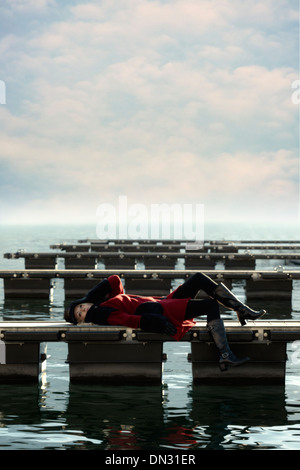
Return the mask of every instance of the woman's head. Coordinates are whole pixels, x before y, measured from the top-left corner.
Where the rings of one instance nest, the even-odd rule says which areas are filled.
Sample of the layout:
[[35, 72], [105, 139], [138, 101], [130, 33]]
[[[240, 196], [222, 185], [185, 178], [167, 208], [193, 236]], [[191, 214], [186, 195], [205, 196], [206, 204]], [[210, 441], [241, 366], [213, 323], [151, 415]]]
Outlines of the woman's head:
[[64, 312], [64, 317], [67, 322], [70, 322], [76, 324], [85, 322], [84, 321], [87, 313], [93, 304], [94, 303], [78, 302], [72, 302], [69, 309]]

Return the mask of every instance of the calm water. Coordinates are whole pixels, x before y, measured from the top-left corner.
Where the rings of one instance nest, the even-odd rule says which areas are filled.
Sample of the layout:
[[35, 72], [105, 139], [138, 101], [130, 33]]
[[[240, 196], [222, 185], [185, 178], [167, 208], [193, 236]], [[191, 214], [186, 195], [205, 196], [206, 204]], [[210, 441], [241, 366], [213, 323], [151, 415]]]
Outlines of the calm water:
[[[106, 386], [70, 385], [68, 366], [65, 362], [67, 355], [67, 346], [62, 343], [48, 343], [48, 358], [45, 382], [35, 385], [0, 385], [0, 450], [82, 449], [115, 450], [175, 450], [194, 451], [204, 449], [211, 450], [266, 449], [287, 450], [300, 449], [300, 363], [300, 359], [294, 360], [294, 344], [288, 346], [286, 386], [257, 386], [245, 387], [197, 386], [192, 383], [191, 367], [187, 360], [190, 345], [167, 343], [165, 349], [169, 360], [164, 364], [163, 386]], [[95, 227], [3, 227], [0, 236], [0, 268], [23, 268], [23, 260], [4, 260], [2, 254], [22, 249], [29, 251], [49, 251], [49, 244], [63, 242], [74, 242], [84, 237], [96, 238]], [[62, 286], [57, 282], [52, 301], [14, 300], [4, 300], [2, 280], [0, 290], [0, 320], [61, 320], [64, 306], [64, 296]], [[297, 227], [259, 227], [228, 227], [226, 232], [212, 226], [206, 228], [205, 238], [266, 239], [300, 239]], [[300, 320], [300, 285], [295, 281], [291, 306], [283, 302], [279, 305], [268, 301], [269, 318]], [[242, 286], [236, 286], [237, 293], [243, 295]], [[231, 318], [229, 311], [224, 318]]]

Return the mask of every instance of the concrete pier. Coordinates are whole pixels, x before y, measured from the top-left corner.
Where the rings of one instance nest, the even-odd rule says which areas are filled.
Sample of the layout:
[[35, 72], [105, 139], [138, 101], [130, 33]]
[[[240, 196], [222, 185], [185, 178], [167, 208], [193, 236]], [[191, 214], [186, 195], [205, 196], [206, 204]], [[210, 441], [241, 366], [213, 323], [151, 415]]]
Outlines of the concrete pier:
[[[63, 322], [0, 322], [0, 383], [17, 382], [31, 382], [38, 381], [46, 366], [46, 347], [48, 342], [64, 342], [68, 344], [68, 356], [66, 360], [69, 365], [70, 381], [79, 383], [112, 383], [121, 385], [125, 383], [153, 384], [162, 382], [163, 365], [167, 358], [163, 351], [164, 342], [173, 341], [169, 336], [119, 326], [102, 326], [89, 324], [77, 326]], [[238, 322], [226, 321], [225, 326], [230, 346], [238, 356], [250, 356], [250, 361], [243, 365], [221, 372], [218, 366], [218, 353], [206, 328], [206, 322], [200, 321], [187, 333], [181, 341], [190, 343], [191, 351], [187, 358], [191, 365], [192, 378], [195, 383], [212, 384], [229, 383], [252, 383], [281, 384], [285, 381], [286, 359], [286, 344], [300, 339], [300, 322], [288, 321], [261, 321], [249, 322], [243, 328]]]
[[[119, 269], [110, 270], [92, 269], [60, 269], [0, 270], [0, 276], [4, 281], [5, 298], [48, 298], [50, 294], [55, 279], [64, 279], [65, 298], [80, 298], [98, 282], [113, 274], [118, 274], [124, 282], [126, 293], [145, 295], [167, 295], [172, 289], [174, 281], [183, 282], [199, 270], [165, 270]], [[293, 281], [300, 279], [300, 270], [281, 270], [277, 271], [271, 270], [211, 270], [204, 269], [200, 270], [218, 282], [230, 282], [239, 280], [246, 282], [246, 294], [249, 298], [291, 299], [293, 285]]]

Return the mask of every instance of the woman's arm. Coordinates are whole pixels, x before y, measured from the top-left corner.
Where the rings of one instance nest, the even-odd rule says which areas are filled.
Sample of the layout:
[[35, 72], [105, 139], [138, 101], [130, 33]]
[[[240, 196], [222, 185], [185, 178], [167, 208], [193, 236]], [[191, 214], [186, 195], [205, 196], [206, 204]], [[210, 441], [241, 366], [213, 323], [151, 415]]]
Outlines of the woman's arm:
[[125, 326], [131, 328], [140, 328], [141, 317], [137, 315], [131, 315], [125, 312], [119, 311], [113, 311], [107, 318], [107, 324], [111, 325], [120, 326]]
[[83, 303], [87, 302], [88, 303], [93, 303], [106, 300], [124, 292], [122, 283], [120, 278], [116, 275], [112, 275], [98, 283], [95, 287], [90, 290], [87, 294], [81, 301]]
[[120, 277], [117, 275], [113, 275], [108, 277], [108, 281], [110, 285], [111, 289], [111, 290], [108, 294], [108, 298], [111, 298], [117, 295], [125, 293], [124, 292], [124, 291], [122, 283]]

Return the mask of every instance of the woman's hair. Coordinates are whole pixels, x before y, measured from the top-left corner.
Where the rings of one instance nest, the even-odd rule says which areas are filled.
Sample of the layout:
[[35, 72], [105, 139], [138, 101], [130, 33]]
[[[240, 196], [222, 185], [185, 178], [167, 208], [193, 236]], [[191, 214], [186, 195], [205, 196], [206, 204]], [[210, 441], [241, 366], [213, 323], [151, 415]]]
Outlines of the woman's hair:
[[64, 317], [65, 321], [77, 324], [77, 322], [75, 316], [75, 311], [74, 313], [75, 308], [81, 301], [81, 299], [79, 299], [79, 300], [71, 302], [72, 303], [68, 306], [70, 307], [64, 311]]
[[68, 309], [67, 308], [64, 312], [64, 318], [66, 322], [71, 322], [70, 314], [70, 310]]

